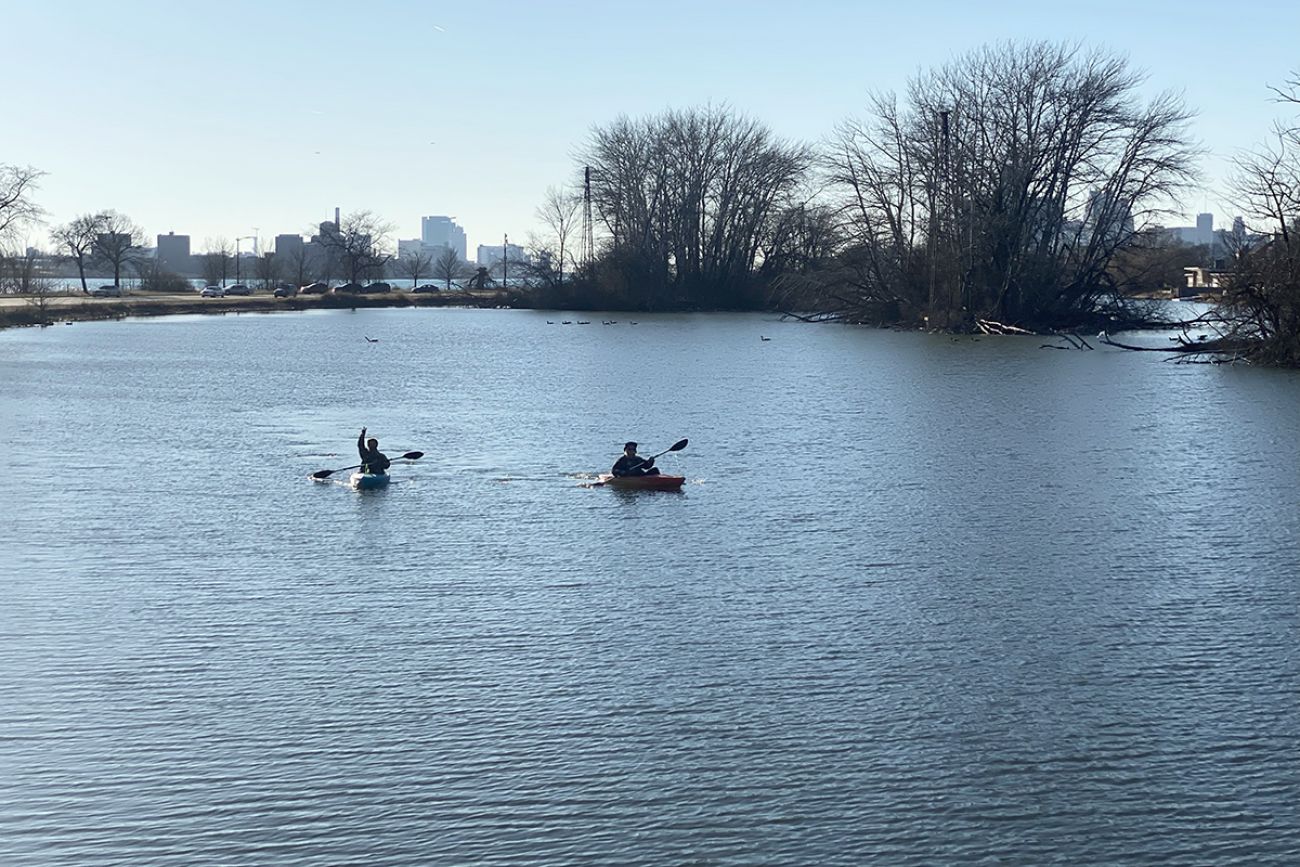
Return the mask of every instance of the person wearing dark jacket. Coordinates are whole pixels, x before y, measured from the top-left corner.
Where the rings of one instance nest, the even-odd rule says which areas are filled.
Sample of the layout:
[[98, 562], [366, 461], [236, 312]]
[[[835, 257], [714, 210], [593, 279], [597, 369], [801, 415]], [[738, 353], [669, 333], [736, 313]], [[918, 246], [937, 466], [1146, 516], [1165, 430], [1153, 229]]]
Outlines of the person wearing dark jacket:
[[360, 472], [370, 474], [386, 474], [391, 462], [385, 455], [378, 450], [378, 440], [373, 438], [366, 440], [366, 429], [362, 427], [357, 443], [361, 463]]
[[624, 449], [624, 454], [616, 462], [611, 471], [612, 476], [620, 477], [658, 475], [660, 472], [658, 468], [654, 467], [654, 457], [642, 458], [636, 454], [638, 444], [634, 442], [626, 442]]

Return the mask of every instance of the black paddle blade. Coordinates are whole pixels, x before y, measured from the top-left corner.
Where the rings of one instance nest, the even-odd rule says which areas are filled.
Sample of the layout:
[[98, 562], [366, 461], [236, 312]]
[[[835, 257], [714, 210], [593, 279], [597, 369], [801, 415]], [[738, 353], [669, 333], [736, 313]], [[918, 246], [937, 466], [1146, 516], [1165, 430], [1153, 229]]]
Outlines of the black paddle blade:
[[406, 453], [401, 456], [402, 459], [411, 460], [415, 460], [421, 458], [425, 453], [418, 451], [412, 451]]
[[311, 478], [321, 480], [328, 478], [335, 470], [320, 470], [311, 474]]
[[673, 445], [667, 450], [673, 452], [679, 451], [685, 448], [688, 443], [688, 439], [684, 438]]

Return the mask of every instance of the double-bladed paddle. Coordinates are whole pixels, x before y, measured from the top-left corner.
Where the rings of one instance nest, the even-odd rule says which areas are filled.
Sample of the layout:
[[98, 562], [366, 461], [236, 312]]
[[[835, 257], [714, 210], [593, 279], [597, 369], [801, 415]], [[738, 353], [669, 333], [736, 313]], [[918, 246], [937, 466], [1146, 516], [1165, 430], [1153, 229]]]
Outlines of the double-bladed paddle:
[[[342, 468], [322, 470], [312, 473], [310, 477], [314, 479], [321, 480], [325, 479], [335, 473], [359, 468], [363, 465], [360, 464]], [[397, 460], [415, 460], [422, 457], [425, 453], [418, 451], [412, 451], [404, 454], [397, 458]]]

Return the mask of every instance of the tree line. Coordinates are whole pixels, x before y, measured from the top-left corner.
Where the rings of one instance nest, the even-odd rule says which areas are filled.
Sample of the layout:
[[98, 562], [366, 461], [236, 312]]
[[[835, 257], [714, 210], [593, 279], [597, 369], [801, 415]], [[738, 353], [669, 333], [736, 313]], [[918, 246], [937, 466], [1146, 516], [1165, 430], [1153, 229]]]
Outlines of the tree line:
[[1172, 209], [1194, 175], [1195, 150], [1186, 128], [1191, 114], [1177, 95], [1139, 96], [1142, 78], [1124, 59], [1105, 51], [1042, 42], [984, 47], [911, 79], [904, 94], [876, 93], [862, 116], [843, 121], [829, 139], [816, 146], [781, 140], [759, 122], [721, 106], [676, 110], [641, 119], [622, 118], [594, 128], [579, 156], [591, 179], [581, 192], [571, 187], [565, 201], [589, 207], [600, 236], [596, 250], [574, 250], [572, 212], [557, 208], [553, 192], [539, 214], [549, 229], [547, 261], [566, 261], [572, 273], [567, 292], [545, 287], [552, 300], [644, 307], [771, 307], [857, 321], [906, 321], [956, 329], [984, 316], [1029, 327], [1055, 327], [1097, 318], [1121, 299], [1125, 278], [1114, 266], [1118, 254]]
[[[227, 238], [208, 238], [203, 252], [193, 255], [197, 272], [207, 283], [224, 286], [231, 278], [269, 289], [280, 282], [291, 281], [298, 286], [341, 279], [351, 283], [380, 280], [392, 273], [410, 278], [414, 287], [423, 278], [442, 280], [447, 288], [475, 272], [450, 248], [437, 253], [421, 249], [396, 257], [388, 241], [394, 227], [369, 210], [345, 214], [338, 224], [322, 223], [312, 242], [284, 254], [269, 252], [247, 259]], [[51, 228], [49, 237], [58, 258], [74, 267], [83, 293], [89, 292], [88, 277], [111, 276], [114, 287], [120, 287], [124, 278], [133, 277], [142, 291], [178, 292], [188, 290], [188, 279], [159, 257], [145, 255], [146, 232], [130, 218], [112, 209], [83, 214]], [[44, 211], [32, 199], [43, 173], [34, 168], [0, 165], [0, 291], [44, 295], [54, 281], [42, 265], [45, 258], [31, 248], [15, 249], [20, 228], [43, 222]]]
[[[1267, 140], [1237, 160], [1232, 187], [1261, 243], [1245, 242], [1234, 253], [1234, 261], [1226, 280], [1221, 304], [1203, 318], [1217, 333], [1210, 346], [1189, 345], [1188, 350], [1199, 353], [1211, 351], [1210, 360], [1245, 359], [1300, 368], [1300, 120], [1293, 114], [1289, 121], [1278, 121]], [[1283, 86], [1272, 89], [1277, 102], [1293, 108], [1300, 107], [1300, 74], [1294, 74]]]
[[[761, 122], [722, 105], [684, 108], [596, 125], [576, 155], [583, 180], [550, 189], [536, 214], [543, 231], [531, 239], [532, 262], [511, 263], [511, 277], [526, 283], [525, 300], [538, 306], [647, 309], [775, 309], [812, 318], [911, 324], [962, 331], [989, 320], [1030, 331], [1105, 326], [1139, 319], [1127, 300], [1132, 289], [1177, 280], [1188, 253], [1163, 250], [1155, 230], [1196, 180], [1197, 151], [1188, 129], [1192, 113], [1175, 94], [1142, 95], [1143, 77], [1128, 61], [1106, 50], [1046, 42], [988, 45], [911, 77], [902, 93], [872, 93], [861, 115], [842, 121], [827, 139], [814, 145], [783, 139]], [[1241, 354], [1267, 344], [1269, 359], [1300, 362], [1300, 125], [1281, 124], [1266, 144], [1240, 162], [1233, 187], [1250, 227], [1220, 277], [1224, 298], [1213, 323], [1222, 337], [1204, 344]], [[399, 267], [415, 284], [425, 275], [464, 279], [464, 263], [434, 262], [423, 252], [396, 259], [382, 242], [390, 227], [366, 211], [320, 236], [331, 255], [316, 261], [266, 261], [258, 275], [358, 281]], [[55, 236], [69, 257], [121, 264], [100, 238], [131, 238], [129, 224], [108, 232], [113, 212], [100, 212], [58, 228]], [[0, 173], [0, 240], [37, 215], [29, 195], [40, 173], [6, 166]], [[230, 252], [220, 243], [202, 258], [209, 279], [226, 279]], [[1287, 105], [1300, 104], [1300, 79], [1274, 92]]]

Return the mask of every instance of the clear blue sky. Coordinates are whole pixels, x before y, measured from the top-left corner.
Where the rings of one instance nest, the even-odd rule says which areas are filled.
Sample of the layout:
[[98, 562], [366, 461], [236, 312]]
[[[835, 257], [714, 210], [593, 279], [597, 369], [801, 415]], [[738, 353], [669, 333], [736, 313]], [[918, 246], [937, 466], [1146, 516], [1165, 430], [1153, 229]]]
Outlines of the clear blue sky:
[[[471, 245], [525, 240], [546, 187], [570, 178], [578, 151], [593, 123], [710, 102], [727, 102], [790, 138], [819, 141], [844, 117], [861, 113], [868, 90], [901, 89], [909, 75], [987, 42], [1009, 39], [1076, 40], [1112, 48], [1149, 73], [1149, 90], [1177, 89], [1199, 113], [1194, 133], [1208, 150], [1206, 191], [1184, 204], [1188, 214], [1208, 208], [1222, 225], [1230, 210], [1219, 194], [1227, 157], [1261, 139], [1283, 111], [1266, 90], [1300, 68], [1300, 3], [1148, 2], [876, 2], [659, 0], [655, 3], [371, 0], [365, 3], [230, 0], [208, 3], [180, 0], [11, 0], [6, 6], [5, 110], [0, 117], [0, 162], [33, 165], [48, 172], [37, 198], [55, 223], [102, 207], [122, 210], [153, 233], [190, 233], [197, 251], [206, 238], [302, 231], [341, 208], [374, 210], [397, 226], [396, 237], [417, 237], [421, 214], [451, 214], [466, 228]], [[29, 239], [44, 246], [45, 232]]]

